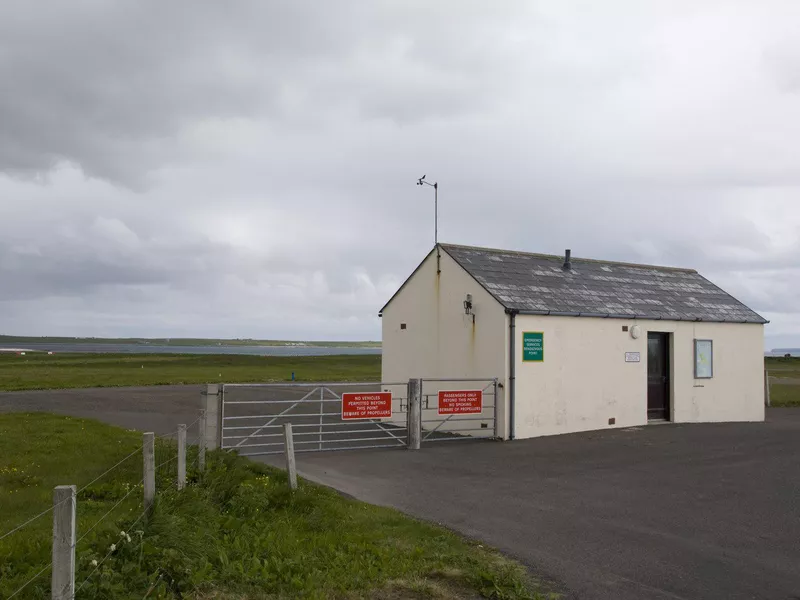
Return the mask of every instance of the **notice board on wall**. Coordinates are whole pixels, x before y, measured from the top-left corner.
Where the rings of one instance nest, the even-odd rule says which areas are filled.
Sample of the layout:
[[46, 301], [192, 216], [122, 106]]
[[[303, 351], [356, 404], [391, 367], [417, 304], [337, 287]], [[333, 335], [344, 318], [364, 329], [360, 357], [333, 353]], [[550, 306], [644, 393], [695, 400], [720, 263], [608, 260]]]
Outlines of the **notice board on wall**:
[[544, 336], [543, 332], [522, 332], [522, 358], [523, 362], [542, 362], [544, 359]]

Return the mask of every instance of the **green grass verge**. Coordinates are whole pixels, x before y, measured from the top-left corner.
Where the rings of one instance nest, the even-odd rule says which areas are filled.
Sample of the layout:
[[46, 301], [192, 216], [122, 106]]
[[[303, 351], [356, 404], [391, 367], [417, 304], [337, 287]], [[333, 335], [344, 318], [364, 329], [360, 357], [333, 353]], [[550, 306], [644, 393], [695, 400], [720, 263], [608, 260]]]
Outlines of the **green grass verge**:
[[186, 384], [282, 381], [289, 380], [293, 371], [298, 381], [376, 381], [380, 379], [381, 355], [352, 355], [305, 357], [287, 357], [232, 355], [158, 354], [29, 354], [24, 356], [0, 353], [0, 390], [12, 391], [16, 390], [176, 384]]
[[768, 357], [765, 362], [765, 366], [769, 373], [770, 379], [770, 391], [771, 407], [800, 407], [800, 358], [794, 357], [786, 358]]
[[[350, 500], [328, 489], [302, 481], [298, 491], [289, 493], [284, 473], [231, 454], [209, 453], [208, 470], [202, 475], [190, 469], [190, 486], [178, 493], [169, 483], [174, 471], [160, 470], [159, 497], [152, 515], [133, 524], [141, 512], [141, 457], [138, 453], [78, 495], [77, 586], [87, 580], [78, 597], [87, 599], [154, 598], [241, 599], [272, 598], [541, 598], [522, 567], [493, 551], [441, 528], [408, 518], [395, 511]], [[66, 483], [84, 484], [141, 446], [139, 434], [87, 420], [43, 414], [0, 414], [0, 497], [4, 498], [0, 519], [0, 535], [51, 505], [52, 486]], [[46, 515], [0, 542], [0, 597], [6, 598], [50, 561], [51, 514]], [[15, 598], [50, 598], [48, 570]], [[132, 489], [133, 493], [86, 537], [81, 536]], [[175, 450], [167, 444], [161, 444], [157, 463]]]
[[770, 390], [771, 407], [800, 407], [800, 385], [785, 385], [772, 382]]
[[795, 378], [800, 379], [800, 357], [791, 357], [787, 358], [783, 357], [769, 357], [765, 359], [765, 368], [768, 370], [771, 377], [788, 378]]

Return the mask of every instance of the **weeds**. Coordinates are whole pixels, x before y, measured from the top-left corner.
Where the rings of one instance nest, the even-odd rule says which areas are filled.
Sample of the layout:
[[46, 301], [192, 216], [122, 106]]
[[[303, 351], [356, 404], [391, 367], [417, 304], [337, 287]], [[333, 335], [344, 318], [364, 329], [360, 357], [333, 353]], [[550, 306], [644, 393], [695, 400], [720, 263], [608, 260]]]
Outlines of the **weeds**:
[[[284, 598], [438, 598], [477, 597], [512, 599], [537, 597], [523, 567], [494, 552], [438, 527], [411, 519], [394, 511], [346, 499], [332, 490], [301, 481], [299, 489], [290, 493], [284, 473], [229, 453], [209, 452], [205, 474], [189, 469], [189, 486], [178, 492], [171, 472], [159, 473], [157, 501], [150, 515], [142, 516], [141, 492], [138, 488], [97, 530], [78, 543], [76, 583], [80, 599], [173, 598], [219, 599]], [[51, 432], [61, 428], [63, 437], [82, 432], [65, 451], [85, 455], [81, 443], [102, 449], [92, 438], [112, 438], [123, 453], [140, 435], [90, 421], [45, 415], [4, 415], [0, 417], [0, 435], [14, 427], [14, 420], [27, 419], [34, 446], [44, 453], [46, 444], [59, 442]], [[50, 560], [49, 520], [43, 517], [40, 530], [0, 544], [0, 596], [5, 597]], [[139, 483], [141, 464], [97, 482], [79, 494], [78, 535]], [[49, 459], [60, 464], [59, 482], [74, 481], [64, 457], [52, 454], [35, 458], [46, 486], [52, 485]], [[17, 598], [49, 598], [49, 574]], [[2, 446], [3, 457], [27, 465], [20, 447]], [[95, 451], [92, 473], [102, 472], [113, 459]], [[51, 486], [42, 491], [42, 496], [50, 496]], [[171, 451], [164, 441], [161, 453]]]

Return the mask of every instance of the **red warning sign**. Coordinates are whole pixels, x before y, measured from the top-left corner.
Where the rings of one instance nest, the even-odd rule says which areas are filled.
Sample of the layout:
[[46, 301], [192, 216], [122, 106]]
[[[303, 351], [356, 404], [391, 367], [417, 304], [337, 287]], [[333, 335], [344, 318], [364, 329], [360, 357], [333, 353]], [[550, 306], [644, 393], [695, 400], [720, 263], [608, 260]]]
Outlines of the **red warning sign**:
[[341, 417], [343, 420], [364, 419], [377, 419], [390, 418], [392, 415], [392, 396], [391, 392], [369, 392], [367, 393], [342, 393], [342, 400]]
[[482, 411], [482, 400], [483, 392], [480, 390], [447, 390], [438, 392], [438, 414], [443, 415], [466, 414], [480, 414]]

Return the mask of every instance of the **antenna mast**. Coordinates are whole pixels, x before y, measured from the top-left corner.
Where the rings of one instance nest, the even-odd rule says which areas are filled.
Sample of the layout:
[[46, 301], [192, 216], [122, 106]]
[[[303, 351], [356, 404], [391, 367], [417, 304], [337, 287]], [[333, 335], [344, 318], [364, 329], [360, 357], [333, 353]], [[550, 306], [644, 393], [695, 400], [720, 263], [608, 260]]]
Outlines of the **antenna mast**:
[[427, 185], [434, 188], [435, 204], [434, 236], [436, 251], [437, 249], [437, 274], [440, 273], [440, 253], [438, 243], [438, 182], [431, 183], [425, 180], [426, 175], [421, 176], [416, 183], [420, 186]]

